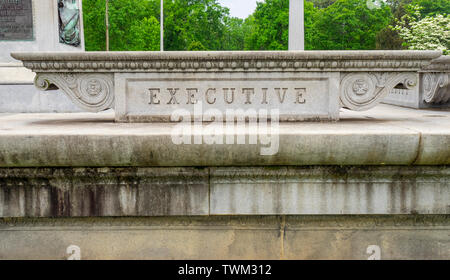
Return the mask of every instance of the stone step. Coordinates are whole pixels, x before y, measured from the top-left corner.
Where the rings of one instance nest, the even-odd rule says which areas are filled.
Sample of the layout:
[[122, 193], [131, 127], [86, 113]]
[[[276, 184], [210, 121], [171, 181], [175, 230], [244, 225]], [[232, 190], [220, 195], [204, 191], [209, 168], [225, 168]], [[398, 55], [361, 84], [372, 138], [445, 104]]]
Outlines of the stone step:
[[234, 217], [226, 216], [210, 218], [198, 217], [121, 218], [53, 219], [0, 219], [0, 259], [55, 259], [60, 260], [72, 258], [91, 259], [188, 259], [193, 260], [216, 259], [222, 260], [235, 259], [241, 260], [282, 259], [354, 259], [358, 260], [377, 259], [450, 259], [450, 220], [448, 216], [424, 216], [306, 216]]
[[[387, 105], [381, 105], [367, 112], [342, 111], [340, 123], [319, 123], [315, 122], [293, 123], [281, 123], [277, 126], [267, 127], [267, 131], [261, 130], [260, 124], [246, 125], [237, 125], [230, 131], [220, 124], [212, 124], [216, 126], [164, 123], [130, 124], [114, 123], [114, 112], [109, 112], [96, 114], [88, 113], [66, 114], [0, 114], [0, 167], [88, 167], [121, 166], [150, 167], [169, 166], [173, 167], [244, 166], [357, 165], [450, 165], [450, 111], [440, 110], [416, 110]], [[219, 141], [211, 140], [211, 126], [219, 129], [217, 133]], [[189, 129], [187, 138], [179, 137], [181, 130]]]

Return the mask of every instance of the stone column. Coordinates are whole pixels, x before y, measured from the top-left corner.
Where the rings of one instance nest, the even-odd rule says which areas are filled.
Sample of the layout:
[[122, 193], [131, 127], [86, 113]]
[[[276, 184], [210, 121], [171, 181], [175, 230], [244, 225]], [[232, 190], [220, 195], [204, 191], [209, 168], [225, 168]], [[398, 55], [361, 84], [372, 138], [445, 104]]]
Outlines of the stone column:
[[289, 50], [304, 50], [304, 0], [290, 0], [289, 13]]

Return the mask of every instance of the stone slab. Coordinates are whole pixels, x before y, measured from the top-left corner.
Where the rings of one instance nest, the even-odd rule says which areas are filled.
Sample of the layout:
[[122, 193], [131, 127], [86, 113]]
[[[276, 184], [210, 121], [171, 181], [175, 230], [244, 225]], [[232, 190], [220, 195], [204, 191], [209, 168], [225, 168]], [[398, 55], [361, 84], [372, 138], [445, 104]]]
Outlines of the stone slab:
[[339, 116], [338, 94], [339, 90], [339, 75], [335, 73], [327, 73], [311, 72], [299, 74], [287, 73], [251, 73], [244, 75], [236, 73], [222, 74], [218, 72], [214, 73], [192, 74], [186, 73], [157, 73], [147, 74], [139, 73], [119, 74], [115, 75], [115, 101], [116, 121], [127, 122], [177, 121], [180, 119], [174, 113], [184, 116], [193, 116], [188, 119], [203, 119], [204, 114], [219, 112], [225, 120], [230, 110], [235, 110], [233, 116], [245, 118], [264, 110], [269, 116], [273, 110], [277, 110], [277, 116], [280, 121], [329, 120], [337, 120]]
[[0, 169], [0, 217], [93, 217], [97, 216], [106, 217], [133, 216], [186, 216], [205, 215], [209, 214], [209, 186], [207, 170], [187, 168], [157, 169], [88, 169]]
[[420, 168], [405, 169], [392, 167], [378, 168], [313, 168], [309, 169], [301, 168], [241, 168], [212, 168], [210, 176], [210, 214], [215, 215], [269, 215], [273, 214], [286, 215], [309, 215], [370, 214], [409, 214], [413, 213], [428, 214], [450, 214], [450, 169], [446, 167], [432, 169]]
[[4, 85], [4, 84], [8, 85], [23, 84], [33, 84], [34, 79], [36, 75], [31, 71], [23, 67], [22, 63], [0, 63], [0, 85]]
[[[253, 166], [302, 165], [450, 165], [450, 112], [445, 110], [414, 110], [387, 105], [383, 105], [367, 112], [342, 111], [342, 120], [338, 123], [282, 123], [279, 128], [279, 150], [273, 155], [261, 155], [262, 148], [269, 146], [260, 141], [251, 145], [248, 136], [251, 131], [248, 127], [236, 127], [235, 131], [229, 135], [243, 135], [247, 137], [244, 144], [192, 144], [174, 144], [172, 135], [175, 124], [154, 123], [150, 124], [128, 124], [114, 123], [114, 112], [108, 112], [97, 114], [84, 113], [64, 114], [4, 114], [0, 116], [0, 167], [45, 167], [64, 166], [75, 167], [96, 166], [100, 167], [109, 166]], [[276, 138], [273, 138], [273, 146], [276, 147]]]
[[242, 215], [357, 215], [444, 214], [450, 214], [450, 168], [446, 166], [424, 167], [387, 166], [381, 167], [310, 167], [264, 167], [163, 168], [0, 168], [0, 217], [110, 217], [143, 216]]
[[[378, 105], [389, 92], [399, 84], [408, 89], [416, 90], [419, 84], [417, 72], [443, 54], [439, 51], [260, 51], [208, 52], [111, 52], [72, 53], [58, 52], [17, 52], [10, 54], [38, 75], [34, 84], [43, 91], [56, 87], [63, 90], [77, 106], [92, 112], [98, 112], [115, 107], [116, 122], [180, 122], [179, 114], [183, 116], [182, 120], [189, 121], [193, 118], [206, 122], [211, 121], [210, 115], [214, 113], [214, 120], [227, 120], [249, 115], [246, 111], [258, 112], [256, 117], [248, 117], [261, 120], [276, 119], [283, 122], [292, 121], [327, 120], [332, 121], [339, 120], [339, 108], [361, 111], [368, 110]], [[203, 109], [194, 110], [201, 103]], [[240, 110], [233, 114], [229, 110]]]
[[375, 257], [370, 248], [379, 249], [380, 259], [385, 260], [405, 259], [412, 260], [445, 260], [450, 258], [449, 216], [427, 216], [314, 216], [242, 217], [185, 217], [92, 219], [0, 219], [0, 259], [51, 259], [62, 260], [67, 259], [72, 255], [67, 253], [68, 246], [75, 245], [79, 247], [81, 259], [141, 259], [158, 260], [181, 259], [200, 260], [207, 259], [230, 260], [257, 260], [261, 259], [282, 260], [320, 259], [333, 260], [347, 259], [352, 260], [365, 260]]

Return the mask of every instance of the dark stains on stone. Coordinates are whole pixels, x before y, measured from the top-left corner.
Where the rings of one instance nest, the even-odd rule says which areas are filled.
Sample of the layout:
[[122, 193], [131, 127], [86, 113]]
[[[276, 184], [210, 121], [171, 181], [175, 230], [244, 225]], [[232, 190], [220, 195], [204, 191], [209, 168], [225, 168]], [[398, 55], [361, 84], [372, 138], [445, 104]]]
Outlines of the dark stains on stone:
[[[190, 172], [160, 168], [143, 169], [133, 168], [16, 168], [13, 169], [0, 169], [0, 189], [3, 199], [2, 204], [3, 216], [20, 217], [18, 216], [35, 217], [45, 216], [52, 217], [86, 217], [109, 216], [124, 216], [125, 209], [121, 206], [121, 201], [125, 201], [125, 207], [130, 210], [129, 216], [200, 215], [207, 214], [208, 208], [191, 204], [192, 196], [208, 196], [208, 174], [201, 170]], [[205, 197], [193, 201], [208, 201]], [[48, 209], [41, 209], [41, 205], [47, 205]], [[125, 193], [120, 191], [125, 186]], [[46, 198], [45, 193], [48, 193], [48, 202]]]

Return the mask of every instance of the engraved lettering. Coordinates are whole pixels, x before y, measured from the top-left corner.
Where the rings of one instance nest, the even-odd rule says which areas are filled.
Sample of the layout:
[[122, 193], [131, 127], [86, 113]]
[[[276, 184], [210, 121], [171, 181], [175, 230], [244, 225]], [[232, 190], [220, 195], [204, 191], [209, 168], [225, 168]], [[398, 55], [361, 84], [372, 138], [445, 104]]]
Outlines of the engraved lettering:
[[198, 89], [196, 88], [188, 88], [186, 89], [188, 96], [188, 100], [186, 104], [197, 104], [198, 100], [195, 98], [195, 94], [198, 93]]
[[281, 90], [280, 88], [275, 88], [276, 93], [277, 91], [278, 98], [280, 103], [283, 104], [286, 96], [286, 93], [288, 89], [286, 88], [281, 89], [284, 91], [283, 92], [281, 96]]
[[296, 94], [296, 99], [295, 104], [305, 104], [306, 102], [305, 97], [304, 99], [304, 94], [306, 94], [306, 89], [304, 88], [295, 88]]
[[254, 95], [255, 93], [254, 88], [243, 88], [242, 91], [242, 93], [246, 95], [246, 100], [245, 104], [252, 104], [251, 101], [251, 95]]
[[160, 89], [158, 88], [151, 88], [149, 89], [150, 95], [150, 99], [149, 104], [160, 104], [160, 101], [157, 96], [157, 93], [160, 93]]
[[32, 0], [0, 0], [0, 41], [33, 40], [33, 17]]
[[179, 103], [176, 98], [176, 94], [179, 89], [180, 88], [169, 88], [166, 90], [168, 90], [171, 96], [171, 98], [167, 104], [179, 104]]
[[206, 92], [205, 94], [207, 103], [210, 104], [214, 104], [216, 101], [216, 97], [211, 101], [210, 97], [212, 97], [208, 94], [212, 93], [214, 94], [216, 93], [216, 89], [214, 88], [209, 88]]
[[263, 96], [263, 100], [261, 104], [268, 104], [267, 99], [267, 93], [268, 89], [266, 88], [262, 88]]
[[228, 98], [228, 90], [230, 90], [229, 88], [223, 88], [224, 94], [224, 101], [229, 104], [232, 104], [234, 101], [235, 92], [235, 88], [231, 88], [231, 100]]

